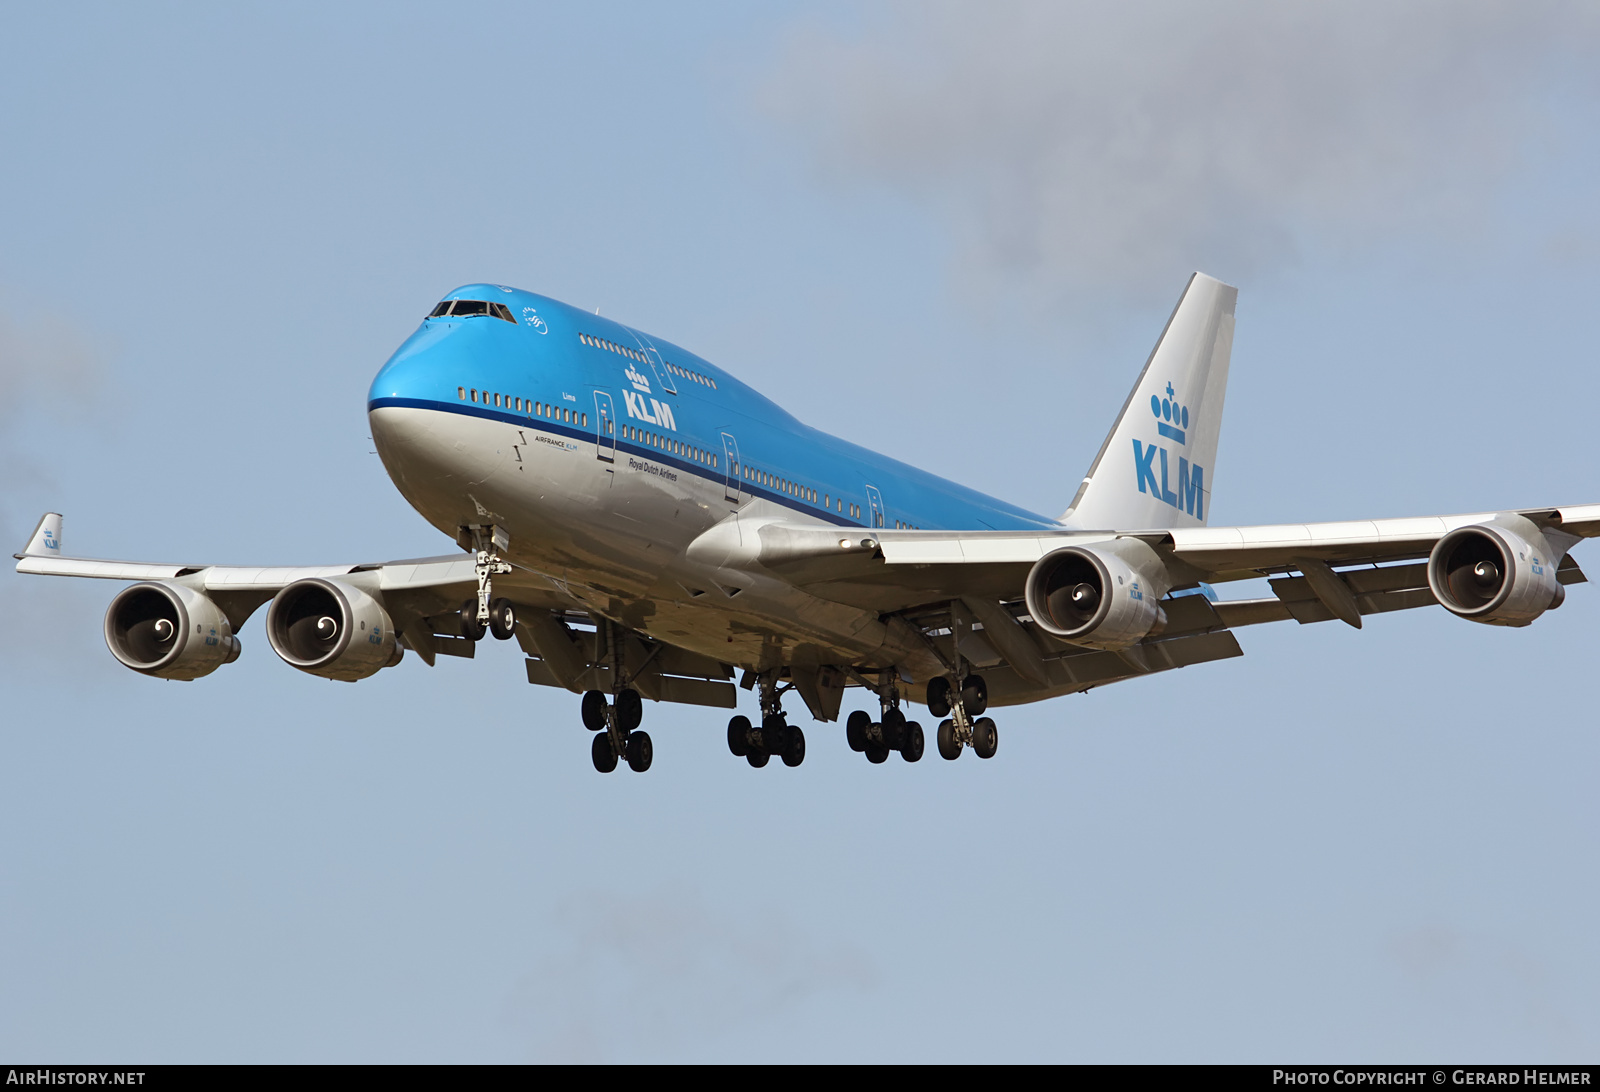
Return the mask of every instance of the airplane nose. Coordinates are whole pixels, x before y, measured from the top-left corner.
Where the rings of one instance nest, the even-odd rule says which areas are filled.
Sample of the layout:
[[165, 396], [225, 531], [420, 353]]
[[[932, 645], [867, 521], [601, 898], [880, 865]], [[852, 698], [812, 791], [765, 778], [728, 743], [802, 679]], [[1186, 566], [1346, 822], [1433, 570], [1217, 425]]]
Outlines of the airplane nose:
[[484, 431], [485, 421], [458, 397], [494, 358], [494, 346], [471, 323], [427, 322], [381, 368], [369, 389], [368, 412], [373, 443], [392, 480], [418, 509], [428, 511], [446, 498], [459, 497], [462, 488], [488, 479], [503, 461], [503, 452]]

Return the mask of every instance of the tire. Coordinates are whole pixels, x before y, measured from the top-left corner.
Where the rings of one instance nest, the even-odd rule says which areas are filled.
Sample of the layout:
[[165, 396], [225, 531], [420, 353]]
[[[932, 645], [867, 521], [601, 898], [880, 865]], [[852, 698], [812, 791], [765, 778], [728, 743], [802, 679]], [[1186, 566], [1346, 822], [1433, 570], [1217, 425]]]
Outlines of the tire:
[[938, 676], [929, 681], [926, 688], [926, 704], [931, 716], [938, 718], [948, 717], [951, 711], [950, 694], [951, 688], [949, 678], [942, 676]]
[[637, 690], [625, 689], [616, 694], [616, 711], [619, 728], [625, 733], [630, 732], [639, 727], [642, 720], [642, 700]]
[[900, 748], [900, 753], [905, 761], [913, 763], [919, 761], [925, 750], [925, 740], [923, 731], [919, 723], [913, 721], [908, 723], [903, 730], [903, 741]]
[[880, 732], [883, 744], [892, 750], [898, 750], [903, 741], [905, 728], [907, 722], [904, 712], [897, 708], [891, 708], [883, 713], [880, 725]]
[[788, 737], [782, 753], [782, 759], [785, 765], [792, 768], [800, 766], [804, 760], [806, 746], [804, 734], [798, 727], [790, 727]]
[[653, 757], [653, 745], [649, 734], [640, 730], [628, 734], [626, 746], [628, 764], [634, 772], [643, 773], [650, 768]]
[[763, 717], [761, 732], [761, 748], [769, 755], [781, 755], [786, 751], [791, 730], [783, 713], [777, 713]]
[[974, 717], [982, 715], [986, 711], [988, 696], [986, 683], [981, 675], [970, 675], [963, 681], [961, 691], [962, 699], [967, 715]]
[[488, 624], [489, 630], [496, 639], [505, 640], [513, 636], [516, 619], [515, 610], [508, 598], [496, 598], [490, 605]]
[[605, 696], [601, 691], [590, 690], [583, 695], [581, 707], [581, 717], [584, 727], [591, 731], [600, 731], [606, 728], [606, 710], [607, 704]]
[[997, 750], [998, 740], [997, 729], [995, 723], [991, 718], [983, 717], [975, 722], [973, 728], [973, 750], [981, 759], [988, 759], [993, 757]]
[[603, 773], [609, 773], [615, 770], [618, 763], [618, 759], [612, 747], [609, 734], [603, 732], [595, 735], [591, 748], [591, 755], [594, 766], [597, 771]]
[[865, 750], [866, 756], [870, 762], [877, 764], [881, 764], [886, 761], [890, 752], [889, 748], [881, 745], [870, 745]]
[[478, 618], [478, 604], [476, 598], [466, 600], [460, 612], [460, 621], [461, 635], [468, 640], [477, 641], [481, 640], [486, 631], [487, 625], [486, 620]]
[[865, 732], [871, 721], [870, 715], [864, 711], [856, 710], [851, 713], [847, 719], [846, 730], [847, 743], [852, 750], [859, 753], [865, 750], [866, 746]]
[[750, 751], [745, 757], [750, 766], [757, 768], [762, 768], [768, 763], [770, 756], [764, 752], [760, 751]]
[[936, 738], [937, 748], [942, 758], [952, 760], [959, 758], [963, 746], [955, 738], [953, 720], [946, 719], [940, 723]]
[[727, 739], [730, 752], [736, 757], [746, 757], [749, 752], [749, 735], [752, 725], [748, 718], [741, 715], [737, 715], [730, 719], [727, 732]]

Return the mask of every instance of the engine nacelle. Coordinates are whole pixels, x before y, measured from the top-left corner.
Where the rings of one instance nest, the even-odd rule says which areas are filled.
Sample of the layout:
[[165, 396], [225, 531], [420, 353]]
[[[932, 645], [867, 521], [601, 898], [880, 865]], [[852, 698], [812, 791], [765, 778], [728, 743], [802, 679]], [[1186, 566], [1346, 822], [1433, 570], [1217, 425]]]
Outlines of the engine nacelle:
[[1560, 556], [1554, 556], [1545, 537], [1530, 520], [1515, 515], [1452, 530], [1438, 541], [1430, 554], [1427, 571], [1430, 588], [1441, 605], [1459, 616], [1486, 624], [1524, 627], [1564, 600], [1564, 590], [1555, 578]]
[[393, 624], [385, 609], [373, 596], [349, 583], [310, 577], [285, 586], [271, 601], [266, 620], [268, 639], [275, 652], [289, 665], [322, 677], [350, 682], [365, 678], [398, 661], [404, 650], [398, 646]]
[[208, 596], [180, 584], [163, 581], [137, 583], [123, 590], [113, 599], [104, 619], [104, 634], [109, 649], [125, 667], [162, 679], [194, 680], [239, 657], [240, 644], [225, 613]]
[[1140, 540], [1124, 539], [1082, 547], [1068, 547], [1053, 551], [1034, 564], [1025, 584], [1026, 605], [1036, 624], [1049, 633], [1081, 646], [1112, 650], [1128, 648], [1165, 626], [1165, 616], [1158, 602], [1171, 585], [1160, 557]]

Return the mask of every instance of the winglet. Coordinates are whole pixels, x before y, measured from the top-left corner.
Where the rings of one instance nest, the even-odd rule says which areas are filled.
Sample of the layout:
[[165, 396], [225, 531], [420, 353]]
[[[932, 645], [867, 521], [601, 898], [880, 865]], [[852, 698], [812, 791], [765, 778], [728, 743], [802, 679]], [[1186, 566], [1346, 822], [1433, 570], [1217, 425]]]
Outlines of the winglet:
[[62, 556], [62, 528], [63, 518], [61, 514], [52, 512], [44, 514], [23, 552], [14, 556], [18, 558], [33, 556], [54, 557], [58, 558]]

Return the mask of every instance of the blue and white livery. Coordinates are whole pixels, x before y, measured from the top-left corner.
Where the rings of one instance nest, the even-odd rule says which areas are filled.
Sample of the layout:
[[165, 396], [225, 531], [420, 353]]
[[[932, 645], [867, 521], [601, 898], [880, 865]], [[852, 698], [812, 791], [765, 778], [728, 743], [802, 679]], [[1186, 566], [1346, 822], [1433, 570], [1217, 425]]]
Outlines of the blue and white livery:
[[[759, 715], [729, 719], [728, 747], [753, 766], [804, 761], [806, 736], [783, 706], [791, 692], [815, 721], [837, 721], [847, 688], [870, 690], [876, 709], [849, 714], [845, 738], [872, 762], [921, 759], [926, 738], [910, 704], [926, 705], [942, 757], [994, 756], [999, 736], [988, 707], [1036, 701], [1150, 673], [1241, 655], [1235, 628], [1275, 620], [1340, 620], [1359, 628], [1367, 615], [1434, 604], [1474, 622], [1523, 627], [1563, 602], [1566, 586], [1586, 579], [1567, 551], [1600, 530], [1600, 505], [1327, 524], [1221, 528], [1208, 527], [1234, 324], [1236, 289], [1195, 273], [1070, 505], [1058, 519], [1027, 511], [809, 427], [720, 367], [650, 334], [535, 294], [491, 283], [463, 286], [440, 302], [374, 377], [367, 404], [373, 439], [390, 477], [409, 503], [462, 552], [387, 563], [274, 568], [99, 561], [62, 555], [60, 514], [47, 514], [18, 559], [17, 571], [135, 581], [113, 599], [103, 626], [110, 651], [129, 668], [158, 678], [198, 679], [240, 655], [239, 628], [264, 604], [268, 643], [289, 665], [317, 675], [355, 681], [400, 662], [407, 649], [431, 666], [439, 655], [470, 656], [484, 635], [519, 641], [529, 682], [579, 693], [596, 769], [649, 768], [654, 746], [641, 727], [645, 699], [735, 709], [740, 687], [754, 692]], [[1268, 576], [1270, 598], [1217, 600], [1211, 585]]]

